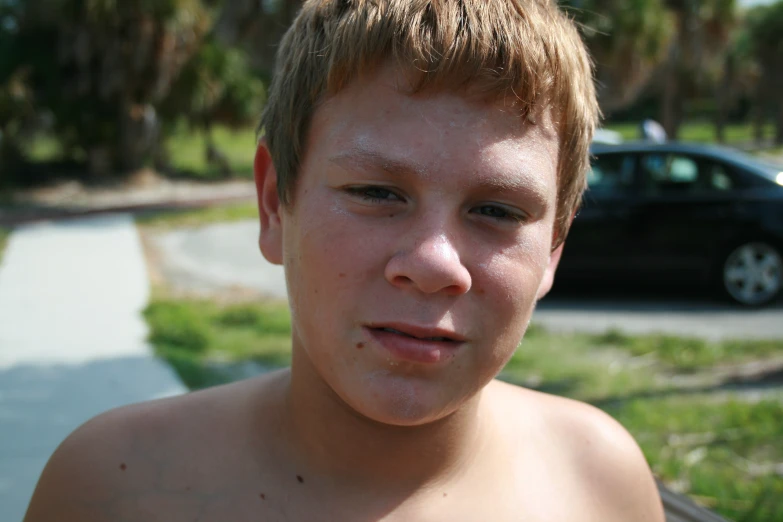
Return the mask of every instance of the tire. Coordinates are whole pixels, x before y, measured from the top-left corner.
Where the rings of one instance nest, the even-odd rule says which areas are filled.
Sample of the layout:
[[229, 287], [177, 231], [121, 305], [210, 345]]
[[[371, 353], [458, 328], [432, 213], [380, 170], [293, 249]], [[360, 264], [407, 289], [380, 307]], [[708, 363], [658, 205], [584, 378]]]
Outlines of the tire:
[[783, 256], [778, 248], [764, 241], [749, 241], [734, 248], [726, 257], [722, 265], [721, 274], [722, 289], [727, 297], [733, 301], [744, 306], [763, 306], [773, 301], [780, 295], [783, 288]]

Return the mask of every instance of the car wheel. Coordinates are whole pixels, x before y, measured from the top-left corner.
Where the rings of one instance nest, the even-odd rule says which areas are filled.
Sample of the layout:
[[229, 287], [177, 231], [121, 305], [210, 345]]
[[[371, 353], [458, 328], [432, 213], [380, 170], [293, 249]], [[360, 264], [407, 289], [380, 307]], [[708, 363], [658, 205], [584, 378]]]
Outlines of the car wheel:
[[747, 306], [760, 306], [771, 302], [780, 294], [783, 287], [783, 258], [778, 250], [770, 244], [760, 241], [754, 241], [740, 245], [730, 252], [723, 264], [722, 275], [723, 289], [730, 298], [740, 304]]

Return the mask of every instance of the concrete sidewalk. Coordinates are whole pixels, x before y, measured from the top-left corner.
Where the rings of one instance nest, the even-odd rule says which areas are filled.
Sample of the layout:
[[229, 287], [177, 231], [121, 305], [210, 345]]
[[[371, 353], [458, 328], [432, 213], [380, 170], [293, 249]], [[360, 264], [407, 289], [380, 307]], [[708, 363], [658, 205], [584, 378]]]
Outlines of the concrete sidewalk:
[[17, 228], [10, 238], [0, 269], [0, 520], [11, 522], [21, 520], [43, 466], [57, 446], [71, 431], [96, 414], [121, 405], [184, 392], [185, 388], [168, 366], [155, 359], [145, 340], [147, 329], [140, 313], [149, 298], [149, 286], [142, 249], [132, 218], [128, 215], [110, 215], [55, 223], [47, 223]]

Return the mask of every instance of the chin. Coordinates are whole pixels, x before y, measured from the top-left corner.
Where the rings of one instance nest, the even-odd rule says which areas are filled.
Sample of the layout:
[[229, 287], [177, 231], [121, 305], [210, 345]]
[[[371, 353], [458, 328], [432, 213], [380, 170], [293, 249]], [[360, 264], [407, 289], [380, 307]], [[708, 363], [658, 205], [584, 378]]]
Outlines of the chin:
[[385, 372], [378, 372], [365, 377], [355, 398], [343, 398], [347, 405], [360, 415], [370, 420], [381, 424], [404, 427], [430, 424], [450, 415], [460, 405], [453, 400], [449, 402], [446, 398], [445, 390], [438, 390], [438, 384], [411, 377], [391, 375]]

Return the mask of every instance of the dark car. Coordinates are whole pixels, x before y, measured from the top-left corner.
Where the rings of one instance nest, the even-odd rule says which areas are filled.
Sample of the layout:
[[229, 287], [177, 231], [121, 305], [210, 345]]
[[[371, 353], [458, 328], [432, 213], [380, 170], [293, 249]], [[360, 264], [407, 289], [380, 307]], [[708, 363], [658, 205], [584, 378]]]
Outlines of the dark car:
[[717, 289], [731, 299], [744, 305], [757, 306], [769, 303], [780, 296], [783, 285], [783, 166], [773, 166], [731, 149], [673, 142], [661, 144], [631, 143], [619, 145], [594, 145], [592, 169], [588, 177], [589, 189], [569, 235], [558, 273], [559, 281], [637, 282], [682, 285], [697, 284]]

